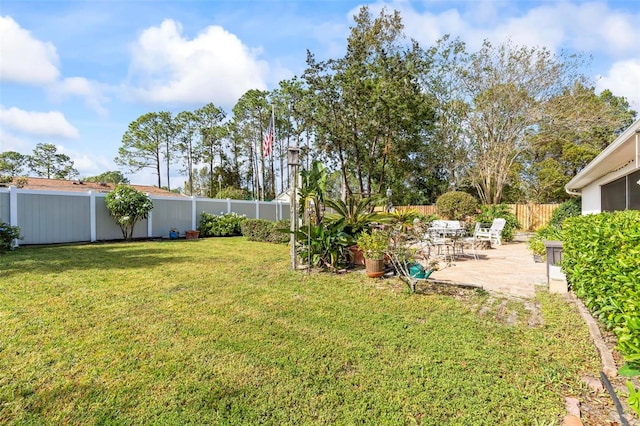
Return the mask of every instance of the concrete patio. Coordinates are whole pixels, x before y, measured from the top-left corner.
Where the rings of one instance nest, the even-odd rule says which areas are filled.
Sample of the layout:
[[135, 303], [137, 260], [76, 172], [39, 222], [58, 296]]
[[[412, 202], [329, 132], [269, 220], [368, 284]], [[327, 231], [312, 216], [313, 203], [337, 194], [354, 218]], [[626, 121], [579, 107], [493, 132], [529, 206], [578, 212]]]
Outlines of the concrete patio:
[[494, 245], [489, 249], [477, 249], [478, 260], [474, 260], [473, 256], [469, 256], [469, 249], [466, 256], [460, 256], [448, 266], [438, 271], [433, 272], [429, 280], [439, 282], [473, 286], [493, 292], [497, 292], [518, 297], [530, 298], [534, 296], [536, 286], [547, 286], [547, 276], [546, 263], [535, 263], [532, 254], [528, 249], [526, 243], [526, 238], [516, 237], [513, 242], [506, 242], [501, 245]]

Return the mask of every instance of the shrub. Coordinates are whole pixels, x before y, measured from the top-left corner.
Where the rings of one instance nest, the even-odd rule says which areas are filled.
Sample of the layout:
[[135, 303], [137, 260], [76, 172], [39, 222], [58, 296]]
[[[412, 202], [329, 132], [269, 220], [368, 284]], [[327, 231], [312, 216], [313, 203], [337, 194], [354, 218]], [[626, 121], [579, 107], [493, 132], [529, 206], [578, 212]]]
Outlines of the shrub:
[[562, 265], [569, 283], [576, 294], [583, 299], [593, 314], [618, 336], [618, 348], [627, 362], [640, 367], [640, 288], [640, 211], [627, 210], [622, 212], [596, 214], [569, 218], [564, 222], [563, 257]]
[[357, 243], [358, 247], [362, 252], [365, 259], [382, 259], [384, 254], [387, 250], [389, 245], [389, 236], [385, 233], [376, 229], [374, 229], [370, 232], [362, 231], [357, 239]]
[[533, 236], [528, 240], [527, 244], [529, 249], [535, 254], [541, 255], [543, 259], [546, 259], [546, 249], [544, 241], [551, 240], [562, 240], [563, 238], [561, 229], [557, 227], [548, 225], [549, 226], [544, 226], [537, 230]]
[[551, 220], [549, 224], [555, 227], [562, 228], [563, 223], [565, 219], [569, 217], [573, 217], [581, 215], [581, 198], [575, 198], [566, 201], [560, 205], [557, 209], [553, 211]]
[[439, 215], [450, 220], [465, 220], [468, 216], [472, 216], [477, 213], [478, 203], [476, 199], [471, 195], [467, 193], [459, 191], [451, 191], [440, 196], [436, 202], [436, 207]]
[[501, 204], [497, 205], [482, 205], [480, 214], [476, 217], [476, 221], [482, 223], [491, 224], [495, 218], [504, 218], [506, 221], [502, 234], [502, 240], [507, 241], [512, 241], [516, 229], [521, 229], [521, 226], [515, 215], [506, 204]]
[[111, 215], [119, 226], [125, 240], [132, 240], [134, 227], [139, 220], [147, 218], [149, 211], [153, 208], [153, 204], [150, 198], [145, 194], [126, 184], [119, 184], [114, 190], [107, 194], [105, 198], [107, 207]]
[[198, 229], [203, 237], [221, 237], [238, 236], [242, 235], [241, 226], [242, 223], [246, 218], [235, 213], [232, 213], [217, 215], [210, 214], [206, 212], [202, 212]]
[[247, 219], [241, 222], [241, 229], [242, 235], [246, 237], [251, 241], [282, 243], [288, 243], [290, 238], [288, 231], [290, 224], [290, 220], [283, 220], [276, 222], [274, 222], [262, 219]]
[[224, 188], [216, 194], [216, 198], [221, 199], [226, 199], [247, 200], [251, 197], [248, 191], [244, 189], [229, 186]]
[[298, 254], [304, 263], [309, 263], [312, 265], [330, 269], [336, 271], [344, 267], [349, 263], [348, 248], [355, 242], [353, 237], [344, 231], [345, 225], [345, 219], [341, 218], [334, 221], [322, 222], [318, 224], [308, 224], [302, 227], [297, 231], [296, 236]]
[[16, 239], [20, 239], [20, 231], [19, 227], [15, 226], [11, 226], [4, 222], [0, 221], [0, 254], [14, 249], [14, 244]]

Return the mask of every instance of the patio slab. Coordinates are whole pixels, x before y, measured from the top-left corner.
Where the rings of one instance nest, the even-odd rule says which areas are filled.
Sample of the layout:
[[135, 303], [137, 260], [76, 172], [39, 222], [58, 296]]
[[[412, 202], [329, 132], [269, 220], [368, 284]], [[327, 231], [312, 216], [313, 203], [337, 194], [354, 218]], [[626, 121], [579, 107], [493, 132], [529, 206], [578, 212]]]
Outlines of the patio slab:
[[478, 260], [474, 260], [472, 256], [459, 257], [447, 267], [435, 272], [431, 275], [430, 281], [478, 287], [488, 291], [501, 293], [523, 298], [534, 298], [536, 286], [547, 286], [547, 276], [546, 263], [535, 263], [532, 254], [528, 249], [525, 241], [516, 241], [493, 246], [491, 249], [477, 250]]

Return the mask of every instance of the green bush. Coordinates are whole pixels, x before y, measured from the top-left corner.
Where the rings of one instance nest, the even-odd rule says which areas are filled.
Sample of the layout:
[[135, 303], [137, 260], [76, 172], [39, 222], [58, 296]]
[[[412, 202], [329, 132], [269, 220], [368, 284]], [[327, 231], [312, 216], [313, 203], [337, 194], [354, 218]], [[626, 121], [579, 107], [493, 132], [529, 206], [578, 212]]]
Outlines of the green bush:
[[543, 259], [546, 259], [546, 249], [544, 241], [551, 240], [557, 240], [562, 241], [563, 238], [561, 229], [557, 227], [548, 225], [549, 226], [544, 226], [538, 229], [532, 237], [528, 240], [527, 245], [529, 249], [535, 254], [541, 255]]
[[335, 271], [345, 267], [349, 264], [349, 247], [355, 244], [355, 239], [345, 231], [345, 219], [341, 218], [333, 221], [322, 222], [318, 225], [310, 224], [303, 226], [296, 233], [296, 237], [298, 254], [303, 263], [310, 263], [311, 265], [329, 269]]
[[436, 202], [436, 207], [439, 215], [450, 220], [465, 220], [468, 216], [472, 216], [477, 213], [478, 205], [478, 201], [470, 194], [459, 191], [451, 191], [440, 196]]
[[557, 209], [553, 211], [551, 220], [549, 224], [555, 227], [562, 228], [563, 223], [565, 219], [569, 217], [573, 217], [581, 215], [581, 198], [575, 198], [566, 201], [560, 205]]
[[[375, 260], [382, 259], [389, 246], [389, 236], [385, 233], [376, 229], [374, 229], [369, 232], [365, 231], [361, 232], [357, 240], [358, 247], [362, 252], [365, 259], [373, 259]], [[401, 227], [401, 224], [397, 225]]]
[[202, 237], [221, 237], [238, 236], [242, 235], [241, 226], [242, 223], [246, 218], [235, 213], [216, 215], [210, 214], [206, 212], [202, 212], [198, 229], [200, 232]]
[[237, 188], [229, 186], [229, 187], [222, 188], [222, 190], [216, 193], [216, 198], [221, 199], [228, 199], [245, 200], [249, 200], [250, 196], [249, 192], [245, 189]]
[[593, 314], [618, 336], [618, 348], [627, 362], [640, 367], [640, 211], [627, 210], [622, 212], [604, 213], [569, 218], [564, 222], [563, 233], [563, 258], [562, 265], [569, 283], [576, 294], [583, 299]]
[[142, 192], [126, 184], [118, 184], [115, 189], [107, 194], [105, 198], [106, 206], [112, 216], [120, 228], [124, 239], [130, 241], [133, 237], [134, 226], [137, 222], [148, 217], [148, 213], [152, 210], [153, 204], [149, 196]]
[[522, 228], [514, 213], [512, 213], [508, 205], [504, 204], [497, 205], [482, 205], [480, 214], [476, 217], [476, 221], [485, 224], [491, 224], [495, 218], [504, 218], [506, 221], [502, 234], [502, 240], [507, 241], [512, 241], [514, 236], [515, 230]]
[[288, 232], [285, 231], [289, 229], [290, 224], [290, 220], [283, 220], [276, 222], [274, 222], [262, 219], [247, 219], [241, 222], [241, 229], [242, 235], [246, 237], [251, 241], [265, 242], [282, 243], [288, 243], [290, 238]]
[[20, 238], [20, 231], [19, 227], [15, 226], [11, 226], [4, 222], [0, 221], [0, 254], [1, 254], [7, 251], [13, 250], [15, 240]]

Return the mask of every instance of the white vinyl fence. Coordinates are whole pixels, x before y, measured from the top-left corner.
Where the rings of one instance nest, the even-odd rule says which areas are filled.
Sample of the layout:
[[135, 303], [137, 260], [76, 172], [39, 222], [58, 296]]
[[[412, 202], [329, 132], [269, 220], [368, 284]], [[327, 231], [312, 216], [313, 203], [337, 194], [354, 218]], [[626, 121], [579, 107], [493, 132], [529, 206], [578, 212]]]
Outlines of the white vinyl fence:
[[[20, 189], [12, 185], [8, 188], [0, 188], [0, 220], [20, 228], [22, 238], [19, 244], [48, 244], [78, 242], [92, 242], [123, 239], [120, 229], [110, 215], [105, 202], [106, 193], [91, 191], [83, 192], [44, 191]], [[214, 199], [191, 197], [150, 197], [154, 206], [148, 218], [137, 223], [134, 232], [134, 238], [160, 238], [168, 235], [171, 228], [177, 228], [182, 236], [186, 230], [197, 229], [201, 213], [205, 212], [216, 215], [235, 213], [251, 218], [258, 218], [274, 221], [289, 218], [290, 212], [289, 203]]]

